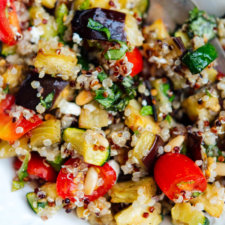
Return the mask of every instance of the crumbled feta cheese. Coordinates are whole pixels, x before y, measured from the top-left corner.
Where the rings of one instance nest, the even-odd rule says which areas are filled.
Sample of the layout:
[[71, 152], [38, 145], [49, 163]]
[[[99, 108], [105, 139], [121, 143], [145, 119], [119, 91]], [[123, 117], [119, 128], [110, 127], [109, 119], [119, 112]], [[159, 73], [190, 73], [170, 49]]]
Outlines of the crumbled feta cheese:
[[86, 104], [86, 106], [85, 104], [83, 108], [89, 110], [91, 112], [92, 112], [97, 109], [96, 108], [93, 104]]
[[81, 110], [80, 106], [76, 105], [75, 103], [69, 102], [64, 99], [62, 100], [61, 100], [58, 106], [60, 108], [60, 112], [63, 114], [69, 114], [77, 116], [79, 116], [81, 112]]
[[73, 39], [72, 37], [73, 42], [79, 44], [77, 45], [81, 44], [82, 38], [78, 35], [80, 34], [74, 33], [73, 34]]
[[40, 40], [40, 36], [44, 34], [43, 30], [39, 27], [32, 26], [34, 27], [31, 28], [30, 35], [31, 33], [31, 37], [30, 41], [33, 43], [38, 44], [39, 40]]

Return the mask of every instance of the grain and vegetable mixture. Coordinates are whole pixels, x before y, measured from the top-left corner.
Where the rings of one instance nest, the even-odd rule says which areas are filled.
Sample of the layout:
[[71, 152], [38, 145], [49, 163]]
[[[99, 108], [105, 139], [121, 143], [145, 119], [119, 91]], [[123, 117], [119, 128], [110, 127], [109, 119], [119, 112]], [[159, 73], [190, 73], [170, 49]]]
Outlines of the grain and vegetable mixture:
[[12, 182], [12, 192], [31, 184], [34, 190], [26, 195], [28, 206], [44, 221], [62, 209], [96, 225], [159, 225], [165, 216], [170, 215], [174, 224], [197, 225], [208, 225], [211, 217], [220, 218], [224, 208], [225, 162], [225, 72], [218, 69], [217, 61], [218, 53], [209, 41], [217, 35], [225, 48], [225, 19], [215, 17], [195, 8], [189, 13], [189, 19], [172, 34], [167, 31], [166, 24], [160, 19], [151, 24], [146, 23], [146, 15], [149, 5], [147, 0], [1, 0], [0, 9], [0, 38], [1, 42], [0, 73], [0, 158], [14, 157], [15, 176]]

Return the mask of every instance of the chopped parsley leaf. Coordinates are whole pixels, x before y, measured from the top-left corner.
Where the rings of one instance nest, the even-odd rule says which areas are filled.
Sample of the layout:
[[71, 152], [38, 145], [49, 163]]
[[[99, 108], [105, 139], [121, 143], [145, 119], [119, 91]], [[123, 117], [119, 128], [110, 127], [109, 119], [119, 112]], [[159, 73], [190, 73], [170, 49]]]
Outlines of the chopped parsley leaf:
[[99, 80], [101, 82], [108, 77], [106, 73], [105, 73], [103, 69], [97, 76], [97, 77]]
[[108, 40], [111, 38], [111, 34], [109, 29], [105, 27], [100, 23], [96, 21], [91, 18], [89, 18], [88, 21], [87, 27], [93, 30], [100, 31], [98, 32], [103, 32], [106, 36]]
[[44, 100], [42, 96], [40, 100], [41, 105], [45, 107], [47, 109], [51, 108], [54, 98], [55, 93], [53, 90], [52, 92], [48, 94], [45, 98]]
[[122, 82], [122, 85], [127, 88], [129, 88], [133, 86], [134, 82], [132, 77], [131, 76], [128, 76], [124, 77], [124, 78]]
[[26, 177], [28, 176], [27, 169], [30, 156], [30, 153], [27, 153], [20, 168], [17, 173], [19, 180], [19, 181], [23, 181], [25, 177]]
[[167, 115], [165, 119], [166, 120], [167, 120], [169, 124], [172, 122], [172, 117], [169, 115]]
[[140, 113], [142, 116], [153, 115], [153, 110], [152, 106], [148, 105], [147, 106], [143, 106], [140, 112]]
[[118, 42], [120, 44], [120, 48], [118, 49], [110, 49], [105, 53], [104, 57], [108, 60], [118, 60], [122, 58], [126, 53], [128, 49], [127, 44], [125, 42], [119, 41], [115, 41]]
[[8, 83], [4, 89], [3, 88], [3, 93], [8, 94], [9, 92], [9, 86]]
[[205, 37], [209, 40], [216, 36], [216, 28], [217, 26], [216, 19], [214, 16], [208, 15], [205, 11], [199, 10], [196, 6], [189, 14], [189, 19], [187, 23], [188, 25], [188, 34], [190, 38], [193, 38], [195, 36]]

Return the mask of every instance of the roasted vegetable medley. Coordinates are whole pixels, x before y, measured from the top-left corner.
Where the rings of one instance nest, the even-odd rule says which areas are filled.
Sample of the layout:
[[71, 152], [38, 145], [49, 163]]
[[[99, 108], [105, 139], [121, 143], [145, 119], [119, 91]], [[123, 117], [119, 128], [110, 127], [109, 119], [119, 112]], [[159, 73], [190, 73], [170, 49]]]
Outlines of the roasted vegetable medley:
[[225, 19], [216, 17], [196, 8], [189, 12], [189, 17], [183, 25], [179, 25], [173, 33], [168, 33], [166, 21], [159, 19], [152, 23], [148, 22], [147, 15], [149, 0], [1, 0], [0, 11], [0, 158], [14, 157], [13, 165], [16, 171], [12, 183], [12, 192], [31, 184], [34, 191], [26, 194], [28, 206], [45, 221], [62, 208], [68, 213], [72, 213], [94, 225], [158, 225], [168, 216], [174, 224], [197, 225], [209, 225], [213, 217], [220, 218], [224, 211], [225, 192], [225, 71], [221, 71], [217, 64], [218, 52], [209, 41], [217, 36], [225, 50]]

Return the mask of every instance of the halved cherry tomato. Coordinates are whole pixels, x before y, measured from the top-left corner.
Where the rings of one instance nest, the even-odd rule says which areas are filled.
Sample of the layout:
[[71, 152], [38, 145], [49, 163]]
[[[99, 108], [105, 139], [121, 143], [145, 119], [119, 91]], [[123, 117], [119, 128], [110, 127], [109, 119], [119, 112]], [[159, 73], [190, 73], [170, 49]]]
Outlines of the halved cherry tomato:
[[[28, 119], [24, 118], [23, 113], [21, 113], [19, 118], [13, 118], [10, 114], [10, 112], [15, 104], [15, 97], [11, 95], [7, 95], [7, 97], [3, 100], [0, 103], [0, 139], [12, 142], [18, 139], [24, 135], [26, 133], [36, 127], [40, 125], [42, 122], [38, 115], [34, 114]], [[32, 113], [31, 110], [27, 110]]]
[[[39, 156], [39, 154], [34, 152], [31, 154], [31, 158], [28, 163], [27, 172], [30, 175], [36, 176], [36, 177], [44, 179], [45, 181], [54, 182], [56, 181], [57, 175], [57, 174], [53, 167], [47, 163], [43, 157]], [[14, 162], [14, 168], [17, 170], [19, 170], [22, 164], [22, 162], [17, 158]]]
[[103, 184], [96, 189], [92, 194], [93, 195], [86, 195], [85, 197], [89, 199], [91, 201], [93, 201], [97, 199], [102, 196], [103, 196], [111, 189], [115, 182], [117, 177], [116, 174], [115, 170], [107, 163], [102, 166], [102, 167], [97, 166], [93, 166], [99, 171], [99, 177], [103, 179]]
[[154, 168], [154, 177], [157, 184], [163, 192], [167, 195], [169, 199], [173, 200], [177, 199], [181, 195], [183, 195], [187, 191], [193, 191], [202, 192], [206, 189], [207, 183], [206, 179], [203, 174], [201, 170], [191, 159], [186, 156], [182, 154], [176, 153], [167, 153], [160, 157], [157, 161]]
[[19, 36], [20, 36], [20, 28], [18, 19], [14, 3], [14, 0], [1, 0], [0, 7], [0, 40], [5, 43], [9, 45], [15, 45]]
[[132, 72], [131, 72], [130, 76], [134, 77], [136, 75], [142, 71], [143, 67], [143, 61], [142, 56], [138, 48], [133, 48], [135, 49], [131, 52], [127, 52], [126, 55], [128, 59], [129, 62], [133, 64]]
[[[66, 167], [61, 169], [57, 178], [57, 191], [58, 193], [63, 199], [68, 198], [73, 201], [77, 198], [76, 193], [78, 193], [80, 189], [79, 188], [79, 184], [83, 184], [85, 179], [85, 175], [84, 172], [79, 172], [75, 172], [76, 176], [75, 177], [72, 171], [76, 170], [79, 171], [83, 167], [84, 163], [82, 163], [80, 159], [76, 158], [74, 159], [70, 158], [65, 164]], [[99, 177], [100, 178], [101, 178], [103, 182], [100, 186], [95, 189], [92, 195], [86, 195], [82, 198], [87, 199], [90, 201], [94, 201], [100, 197], [105, 195], [114, 184], [116, 180], [116, 173], [112, 167], [107, 163], [102, 166], [102, 167], [98, 166], [94, 166], [90, 165], [89, 167], [93, 167], [98, 171]], [[87, 163], [86, 166], [88, 166]]]

